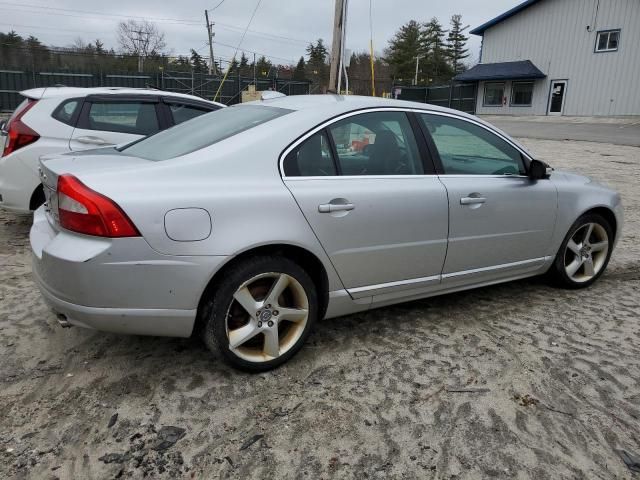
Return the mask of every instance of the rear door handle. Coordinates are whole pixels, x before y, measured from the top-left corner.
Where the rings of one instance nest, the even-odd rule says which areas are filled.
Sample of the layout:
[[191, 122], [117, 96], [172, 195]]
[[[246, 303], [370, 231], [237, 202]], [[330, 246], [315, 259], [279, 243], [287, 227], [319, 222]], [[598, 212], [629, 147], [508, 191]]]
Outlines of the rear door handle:
[[464, 197], [460, 199], [460, 204], [463, 205], [483, 204], [486, 202], [486, 198], [482, 197]]
[[318, 213], [328, 213], [342, 211], [349, 211], [354, 210], [355, 206], [351, 203], [339, 204], [327, 203], [329, 204], [322, 204], [318, 206]]
[[74, 139], [80, 143], [102, 146], [106, 145], [110, 145], [112, 144], [98, 137], [92, 136], [82, 136]]

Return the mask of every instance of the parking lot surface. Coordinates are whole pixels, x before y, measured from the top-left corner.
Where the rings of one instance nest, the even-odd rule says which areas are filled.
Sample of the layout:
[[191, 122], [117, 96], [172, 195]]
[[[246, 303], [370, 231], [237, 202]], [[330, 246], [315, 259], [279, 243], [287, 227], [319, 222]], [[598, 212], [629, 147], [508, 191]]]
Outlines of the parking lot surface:
[[640, 117], [570, 117], [520, 116], [486, 116], [481, 117], [513, 136], [538, 139], [573, 140], [615, 144], [640, 147]]
[[303, 350], [291, 362], [272, 372], [252, 376], [229, 369], [196, 340], [118, 336], [75, 328], [62, 330], [43, 303], [32, 281], [28, 242], [29, 218], [0, 212], [0, 478], [125, 478], [394, 478], [475, 479], [482, 478], [555, 479], [633, 478], [615, 449], [640, 452], [640, 195], [639, 182], [640, 148], [594, 143], [524, 139], [523, 143], [538, 157], [556, 166], [591, 175], [622, 192], [626, 218], [625, 231], [604, 277], [587, 291], [557, 290], [536, 279], [444, 296], [320, 322]]

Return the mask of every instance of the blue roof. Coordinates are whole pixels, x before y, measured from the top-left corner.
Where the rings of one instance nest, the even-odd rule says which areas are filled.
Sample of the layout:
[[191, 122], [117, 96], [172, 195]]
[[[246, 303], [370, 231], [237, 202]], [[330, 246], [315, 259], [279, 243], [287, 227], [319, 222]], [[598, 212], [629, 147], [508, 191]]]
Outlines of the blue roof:
[[537, 3], [542, 0], [527, 0], [520, 4], [489, 21], [470, 31], [471, 34], [478, 35], [483, 35], [484, 31], [493, 26], [517, 14], [531, 6]]
[[453, 79], [456, 81], [467, 82], [491, 80], [537, 79], [546, 77], [546, 75], [542, 72], [529, 60], [505, 62], [498, 63], [478, 64], [470, 69], [458, 75]]

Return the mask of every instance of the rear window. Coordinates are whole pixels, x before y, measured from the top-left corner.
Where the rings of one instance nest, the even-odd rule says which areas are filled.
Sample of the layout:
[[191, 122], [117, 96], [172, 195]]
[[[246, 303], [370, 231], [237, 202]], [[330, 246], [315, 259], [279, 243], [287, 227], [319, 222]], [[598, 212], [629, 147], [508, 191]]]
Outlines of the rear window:
[[75, 126], [75, 121], [77, 117], [78, 108], [81, 102], [81, 99], [71, 99], [63, 102], [56, 108], [52, 114], [53, 118], [68, 125]]
[[130, 155], [154, 161], [161, 161], [181, 156], [202, 149], [227, 138], [272, 120], [291, 112], [291, 110], [272, 107], [246, 105], [244, 106], [224, 108], [201, 116], [125, 147], [121, 151]]

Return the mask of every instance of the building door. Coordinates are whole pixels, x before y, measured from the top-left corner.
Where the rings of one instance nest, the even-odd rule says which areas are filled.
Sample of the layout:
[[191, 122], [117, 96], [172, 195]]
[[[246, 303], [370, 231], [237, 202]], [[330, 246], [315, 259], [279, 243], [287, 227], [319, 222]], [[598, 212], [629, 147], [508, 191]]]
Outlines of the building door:
[[551, 85], [548, 106], [548, 115], [562, 115], [566, 93], [568, 81], [566, 80], [552, 80]]

